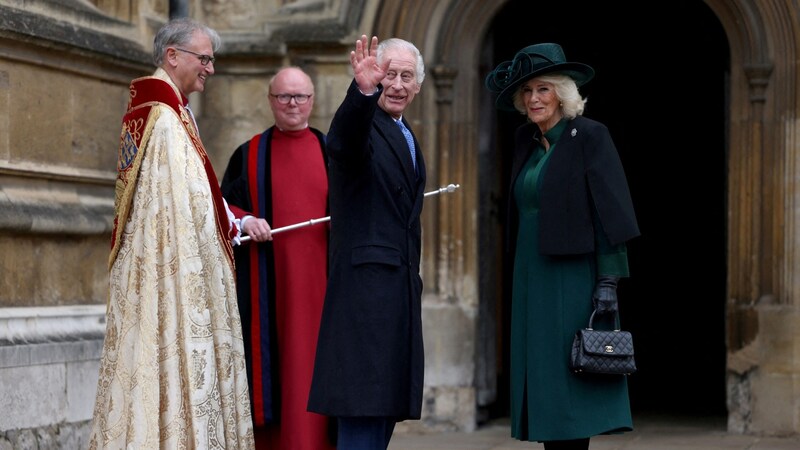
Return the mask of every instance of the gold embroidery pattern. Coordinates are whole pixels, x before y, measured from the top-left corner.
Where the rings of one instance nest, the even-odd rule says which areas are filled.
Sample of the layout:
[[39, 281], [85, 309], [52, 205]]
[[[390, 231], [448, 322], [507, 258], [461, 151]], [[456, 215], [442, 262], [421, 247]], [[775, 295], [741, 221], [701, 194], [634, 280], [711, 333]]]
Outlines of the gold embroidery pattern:
[[[144, 124], [144, 128], [138, 141], [137, 149], [132, 155], [132, 159], [128, 167], [124, 170], [118, 170], [118, 175], [115, 184], [115, 203], [116, 215], [114, 220], [114, 224], [112, 240], [113, 245], [112, 250], [109, 256], [109, 268], [113, 263], [119, 250], [120, 242], [122, 231], [122, 227], [127, 221], [135, 184], [142, 158], [140, 153], [147, 145], [148, 140], [154, 124], [158, 121], [160, 108], [153, 108], [150, 112], [147, 120]], [[134, 132], [138, 133], [141, 128], [141, 124], [134, 124]], [[131, 127], [130, 124], [123, 125], [123, 130]], [[120, 136], [126, 136], [130, 133], [123, 131], [124, 135]], [[122, 163], [118, 162], [118, 166]]]
[[185, 107], [182, 104], [179, 108], [180, 112], [180, 118], [189, 133], [191, 138], [196, 144], [200, 144], [199, 138], [199, 134], [193, 119], [189, 114]]
[[131, 109], [131, 104], [132, 106], [133, 101], [137, 94], [137, 90], [134, 84], [132, 82], [129, 86], [129, 101], [126, 109], [129, 110]]
[[137, 143], [141, 141], [143, 124], [144, 120], [140, 118], [131, 120], [123, 124], [122, 133], [120, 141], [119, 158], [118, 170], [125, 170], [132, 164], [138, 151]]
[[[111, 265], [107, 325], [89, 445], [89, 449], [253, 449], [254, 443], [240, 320], [238, 312], [234, 274], [216, 223], [211, 190], [203, 161], [179, 117], [164, 106], [156, 106], [145, 125], [137, 165], [136, 188], [127, 190], [131, 196], [126, 221], [121, 223], [117, 254]], [[128, 132], [133, 139], [136, 125], [128, 124]]]

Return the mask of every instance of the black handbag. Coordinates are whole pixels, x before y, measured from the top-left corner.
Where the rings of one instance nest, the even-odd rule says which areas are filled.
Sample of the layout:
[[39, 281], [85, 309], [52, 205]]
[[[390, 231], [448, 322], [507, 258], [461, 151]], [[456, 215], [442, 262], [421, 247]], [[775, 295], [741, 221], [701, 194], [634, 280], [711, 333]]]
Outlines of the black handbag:
[[574, 372], [599, 374], [626, 375], [632, 374], [637, 370], [634, 358], [634, 347], [631, 333], [620, 329], [618, 312], [615, 312], [615, 330], [593, 330], [593, 322], [597, 311], [593, 311], [589, 321], [588, 328], [578, 330], [575, 335], [571, 352], [570, 367]]

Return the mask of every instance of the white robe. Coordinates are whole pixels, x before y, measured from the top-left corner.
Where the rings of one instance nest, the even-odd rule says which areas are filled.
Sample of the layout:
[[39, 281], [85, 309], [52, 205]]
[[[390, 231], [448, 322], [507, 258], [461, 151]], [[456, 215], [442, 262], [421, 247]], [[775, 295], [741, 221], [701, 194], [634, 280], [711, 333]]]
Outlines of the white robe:
[[[204, 151], [195, 147], [179, 115], [170, 106], [158, 104], [152, 108], [147, 123], [138, 131], [145, 134], [139, 152], [144, 152], [130, 197], [130, 205], [111, 263], [107, 325], [89, 449], [253, 449], [253, 434], [241, 326], [237, 306], [234, 271], [223, 236], [218, 230], [210, 182], [203, 163]], [[165, 72], [158, 70], [155, 76], [170, 81]]]

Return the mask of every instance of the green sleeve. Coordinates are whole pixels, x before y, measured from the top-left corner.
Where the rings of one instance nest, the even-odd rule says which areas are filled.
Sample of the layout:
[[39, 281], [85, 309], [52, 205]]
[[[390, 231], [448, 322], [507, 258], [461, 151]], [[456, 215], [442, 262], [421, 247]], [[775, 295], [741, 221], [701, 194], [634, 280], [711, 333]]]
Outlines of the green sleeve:
[[593, 217], [595, 232], [595, 248], [597, 271], [597, 275], [608, 275], [617, 276], [621, 278], [629, 276], [629, 271], [626, 245], [623, 243], [616, 245], [611, 245], [598, 219], [597, 213]]

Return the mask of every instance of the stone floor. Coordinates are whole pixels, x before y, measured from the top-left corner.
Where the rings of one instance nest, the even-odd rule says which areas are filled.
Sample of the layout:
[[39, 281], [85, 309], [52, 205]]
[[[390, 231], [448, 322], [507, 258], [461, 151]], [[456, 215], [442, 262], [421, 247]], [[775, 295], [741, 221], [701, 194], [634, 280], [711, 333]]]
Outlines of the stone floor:
[[[596, 437], [591, 440], [591, 450], [771, 450], [800, 450], [800, 437], [765, 437], [734, 434], [726, 432], [724, 418], [700, 418], [646, 416], [634, 418], [635, 431], [621, 435]], [[395, 433], [387, 450], [531, 450], [544, 448], [540, 443], [520, 442], [510, 437], [510, 429], [507, 420], [499, 420], [481, 427], [472, 433], [451, 433], [429, 434]]]

